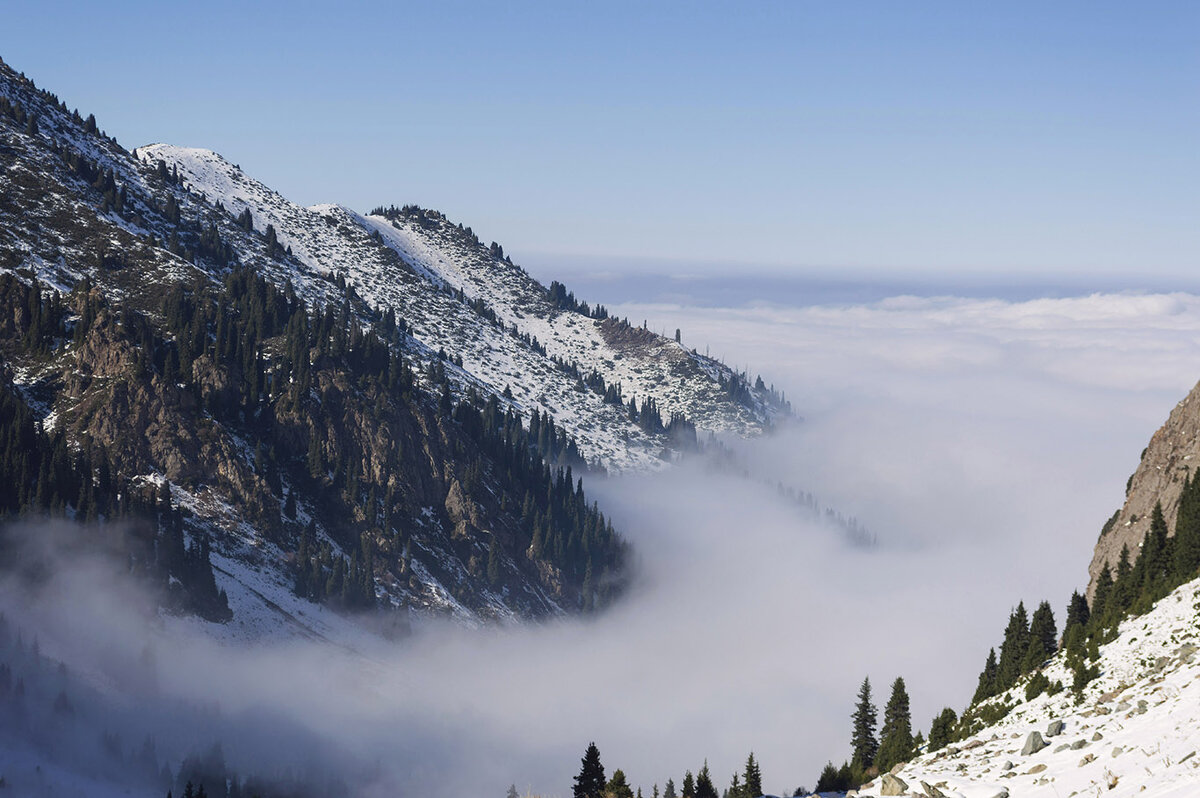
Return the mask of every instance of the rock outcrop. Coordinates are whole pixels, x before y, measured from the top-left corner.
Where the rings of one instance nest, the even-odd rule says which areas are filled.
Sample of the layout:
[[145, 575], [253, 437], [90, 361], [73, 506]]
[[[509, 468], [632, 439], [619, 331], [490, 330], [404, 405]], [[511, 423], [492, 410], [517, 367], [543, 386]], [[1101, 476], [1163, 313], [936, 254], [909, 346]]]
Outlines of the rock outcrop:
[[1154, 434], [1129, 482], [1124, 505], [1105, 527], [1095, 547], [1089, 570], [1088, 599], [1093, 597], [1097, 579], [1106, 564], [1114, 571], [1123, 546], [1127, 546], [1132, 560], [1136, 559], [1140, 544], [1148, 531], [1155, 503], [1161, 502], [1169, 533], [1174, 534], [1175, 519], [1183, 487], [1193, 468], [1200, 464], [1200, 385], [1197, 385], [1173, 410], [1165, 424]]

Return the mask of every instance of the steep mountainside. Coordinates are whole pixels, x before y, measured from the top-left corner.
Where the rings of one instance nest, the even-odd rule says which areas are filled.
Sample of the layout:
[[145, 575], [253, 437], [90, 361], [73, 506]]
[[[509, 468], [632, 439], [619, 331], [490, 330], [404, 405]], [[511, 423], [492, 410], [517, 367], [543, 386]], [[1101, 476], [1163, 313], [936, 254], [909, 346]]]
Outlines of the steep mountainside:
[[[653, 400], [664, 423], [675, 413], [704, 430], [747, 434], [759, 431], [785, 406], [781, 397], [746, 384], [746, 377], [662, 337], [611, 319], [596, 319], [561, 302], [503, 254], [500, 245], [484, 246], [469, 228], [456, 225], [437, 212], [411, 207], [366, 217], [339, 206], [298, 207], [212, 152], [159, 144], [139, 148], [135, 154], [148, 167], [162, 160], [190, 188], [238, 215], [248, 210], [256, 226], [272, 226], [279, 241], [303, 267], [292, 279], [302, 297], [326, 274], [341, 273], [372, 307], [391, 308], [412, 327], [414, 336], [432, 350], [443, 350], [462, 360], [461, 381], [498, 391], [508, 387], [518, 407], [549, 413], [575, 437], [584, 456], [611, 468], [651, 468], [664, 447], [655, 427], [630, 423], [626, 403]], [[624, 401], [618, 404], [604, 402], [606, 387], [617, 386]]]
[[928, 798], [1102, 795], [1191, 796], [1200, 777], [1200, 600], [1200, 477], [1190, 471], [1200, 428], [1200, 387], [1174, 409], [1167, 422], [1154, 436], [1129, 484], [1125, 507], [1107, 524], [1095, 553], [1089, 596], [1072, 595], [1061, 632], [1046, 602], [1029, 618], [1021, 602], [1010, 616], [1002, 644], [988, 654], [972, 703], [959, 717], [948, 707], [932, 722], [928, 742], [908, 760], [860, 787], [859, 796], [920, 795]]
[[[1180, 587], [1147, 614], [1122, 622], [1117, 638], [1099, 648], [1098, 676], [1077, 695], [1070, 689], [1025, 700], [1017, 692], [989, 701], [994, 706], [1007, 699], [1010, 709], [1002, 719], [947, 747], [921, 755], [894, 771], [903, 784], [877, 778], [857, 791], [860, 796], [903, 795], [955, 798], [996, 798], [1094, 796], [1195, 796], [1200, 777], [1200, 579]], [[1045, 666], [1044, 673], [1050, 681], [1072, 682], [1065, 651]]]
[[1127, 547], [1131, 558], [1135, 560], [1143, 540], [1148, 532], [1155, 505], [1161, 502], [1164, 517], [1170, 534], [1174, 534], [1181, 494], [1187, 481], [1200, 463], [1200, 385], [1197, 385], [1171, 412], [1167, 421], [1153, 436], [1143, 453], [1139, 465], [1129, 480], [1125, 503], [1106, 525], [1096, 545], [1089, 569], [1088, 598], [1094, 596], [1097, 580], [1106, 564], [1115, 575], [1122, 547]]
[[[274, 622], [320, 634], [302, 603], [310, 599], [345, 609], [380, 606], [450, 613], [466, 622], [590, 610], [614, 597], [624, 582], [625, 546], [572, 471], [655, 468], [694, 444], [699, 430], [747, 434], [762, 430], [788, 406], [773, 390], [677, 344], [582, 305], [557, 284], [546, 290], [502, 254], [436, 212], [410, 207], [369, 218], [336, 206], [297, 207], [211, 152], [158, 145], [127, 152], [96, 125], [0, 62], [0, 318], [6, 391], [47, 437], [45, 449], [88, 464], [31, 474], [24, 459], [9, 469], [18, 481], [9, 512], [43, 511], [84, 519], [124, 518], [124, 496], [137, 495], [166, 541], [179, 530], [215, 575], [236, 627], [253, 636]], [[163, 580], [178, 578], [150, 536], [141, 556]], [[105, 468], [105, 502], [94, 500], [97, 467]]]

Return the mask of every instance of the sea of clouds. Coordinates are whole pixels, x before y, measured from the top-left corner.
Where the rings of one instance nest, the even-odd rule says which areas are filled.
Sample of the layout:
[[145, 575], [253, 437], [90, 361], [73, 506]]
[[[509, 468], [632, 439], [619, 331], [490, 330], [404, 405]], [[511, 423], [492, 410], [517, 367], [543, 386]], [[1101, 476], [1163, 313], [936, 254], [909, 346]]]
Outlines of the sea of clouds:
[[[916, 725], [923, 730], [942, 707], [964, 708], [990, 645], [997, 645], [1012, 606], [1050, 600], [1060, 623], [1070, 591], [1084, 586], [1092, 546], [1105, 519], [1121, 504], [1125, 482], [1151, 434], [1200, 376], [1200, 297], [1180, 294], [1104, 294], [1028, 301], [900, 296], [864, 304], [699, 306], [678, 304], [612, 305], [612, 312], [673, 334], [782, 389], [802, 418], [757, 441], [728, 441], [744, 474], [711, 469], [701, 460], [658, 474], [592, 480], [587, 486], [637, 549], [639, 578], [630, 596], [597, 618], [479, 631], [432, 625], [401, 643], [354, 650], [321, 641], [232, 647], [147, 626], [115, 602], [91, 600], [93, 581], [25, 605], [5, 592], [9, 612], [31, 624], [80, 672], [103, 673], [113, 651], [154, 649], [156, 701], [210, 702], [228, 717], [276, 717], [300, 739], [320, 741], [362, 794], [501, 795], [510, 783], [540, 795], [568, 795], [586, 744], [596, 741], [609, 772], [619, 766], [645, 793], [707, 762], [722, 789], [752, 749], [762, 764], [767, 791], [779, 794], [813, 783], [824, 762], [848, 757], [851, 712], [858, 684], [869, 675], [881, 709], [893, 678], [905, 677]], [[823, 505], [861, 521], [878, 541], [870, 548], [853, 545], [838, 527], [815, 520], [781, 497], [776, 484], [812, 493]], [[227, 759], [241, 768], [286, 759], [283, 751], [238, 736], [227, 721], [219, 726]]]

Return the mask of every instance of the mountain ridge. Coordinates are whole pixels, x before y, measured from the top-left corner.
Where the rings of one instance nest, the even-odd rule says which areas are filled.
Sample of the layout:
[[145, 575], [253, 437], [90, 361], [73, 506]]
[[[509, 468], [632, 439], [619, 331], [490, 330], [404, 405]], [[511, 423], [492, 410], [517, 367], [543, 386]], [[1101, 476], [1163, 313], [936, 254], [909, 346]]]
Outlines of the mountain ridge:
[[[657, 469], [695, 444], [698, 432], [757, 434], [790, 412], [782, 396], [681, 345], [614, 319], [592, 318], [564, 291], [556, 297], [503, 254], [436, 212], [412, 207], [387, 219], [328, 205], [300, 208], [211, 151], [158, 144], [127, 152], [95, 124], [0, 61], [0, 270], [15, 279], [14, 324], [5, 357], [15, 388], [45, 427], [109, 452], [121, 479], [158, 495], [170, 518], [181, 512], [187, 540], [212, 539], [210, 557], [222, 586], [244, 597], [295, 579], [294, 589], [322, 596], [351, 588], [372, 601], [404, 610], [450, 614], [465, 623], [580, 612], [611, 599], [623, 580], [601, 570], [617, 567], [619, 536], [575, 481], [585, 471]], [[257, 612], [276, 616], [280, 601], [263, 599]], [[305, 576], [305, 557], [321, 575], [316, 583]], [[373, 589], [356, 586], [371, 573]], [[543, 465], [529, 465], [524, 447]]]

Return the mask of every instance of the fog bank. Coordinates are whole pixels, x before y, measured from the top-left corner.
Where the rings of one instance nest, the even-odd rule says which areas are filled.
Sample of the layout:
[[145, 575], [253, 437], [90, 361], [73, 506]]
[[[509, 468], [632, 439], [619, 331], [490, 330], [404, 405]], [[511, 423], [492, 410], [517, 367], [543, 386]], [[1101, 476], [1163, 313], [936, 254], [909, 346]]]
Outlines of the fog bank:
[[[310, 642], [237, 647], [177, 634], [195, 625], [147, 623], [131, 601], [88, 601], [104, 582], [87, 581], [89, 592], [59, 591], [33, 605], [5, 592], [6, 610], [38, 628], [47, 651], [111, 687], [114, 658], [152, 648], [157, 693], [148, 706], [168, 716], [173, 701], [216, 702], [227, 719], [246, 712], [279, 720], [299, 747], [316, 740], [361, 794], [501, 795], [510, 782], [543, 795], [567, 795], [586, 744], [596, 740], [608, 771], [620, 766], [644, 792], [708, 761], [720, 789], [753, 749], [772, 793], [813, 784], [824, 761], [848, 756], [851, 710], [858, 682], [870, 675], [881, 709], [891, 680], [903, 675], [912, 697], [914, 727], [926, 730], [935, 712], [967, 703], [989, 646], [997, 644], [1015, 601], [1050, 599], [1060, 625], [1069, 591], [1084, 584], [1089, 553], [1103, 521], [1121, 503], [1125, 481], [1150, 435], [1200, 375], [1200, 298], [1188, 295], [1104, 295], [1028, 302], [901, 297], [859, 306], [696, 308], [668, 305], [614, 307], [613, 312], [673, 332], [784, 389], [803, 420], [761, 440], [733, 444], [754, 480], [715, 473], [696, 463], [663, 474], [594, 481], [587, 486], [637, 549], [641, 578], [630, 596], [601, 617], [477, 633], [434, 625], [402, 643], [348, 649]], [[800, 514], [763, 480], [811, 491], [825, 504], [863, 521], [879, 541], [872, 550], [852, 547], [838, 530]], [[254, 756], [283, 761], [294, 751], [254, 752]], [[240, 757], [237, 740], [224, 744], [229, 760]], [[213, 723], [212, 734], [230, 735], [229, 724]]]

